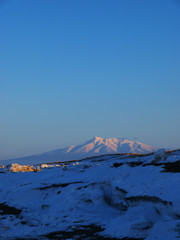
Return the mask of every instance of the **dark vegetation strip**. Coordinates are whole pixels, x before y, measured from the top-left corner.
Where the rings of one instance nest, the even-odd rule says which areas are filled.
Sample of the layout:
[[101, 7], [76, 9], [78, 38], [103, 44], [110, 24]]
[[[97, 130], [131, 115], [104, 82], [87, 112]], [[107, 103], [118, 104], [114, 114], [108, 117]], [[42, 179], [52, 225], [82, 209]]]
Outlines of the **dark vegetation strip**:
[[[80, 162], [88, 160], [92, 160], [97, 161], [99, 162], [99, 158], [108, 157], [124, 156], [126, 156], [130, 154], [125, 154], [117, 153], [115, 154], [109, 154], [94, 156], [81, 159], [77, 160], [60, 161], [56, 161], [47, 163], [45, 164], [63, 164], [67, 165], [71, 163], [78, 162]], [[103, 162], [105, 159], [102, 159]], [[97, 160], [95, 159], [98, 158]], [[38, 163], [37, 165], [39, 165]]]
[[42, 187], [36, 188], [33, 190], [43, 190], [51, 188], [59, 188], [59, 187], [63, 188], [69, 186], [67, 185], [82, 183], [84, 182], [80, 181], [79, 182], [75, 182], [65, 183], [54, 184]]
[[143, 196], [138, 196], [126, 197], [125, 200], [131, 202], [136, 202], [143, 201], [155, 203], [161, 203], [165, 205], [172, 205], [172, 202], [167, 201], [163, 200], [158, 197], [154, 196], [149, 196], [145, 195]]
[[144, 238], [132, 238], [127, 237], [123, 238], [118, 239], [120, 240], [144, 240]]
[[175, 149], [177, 150], [169, 150], [165, 152], [172, 154], [171, 153], [175, 154], [177, 154], [175, 153], [180, 151], [180, 149]]
[[124, 164], [126, 164], [131, 167], [136, 167], [141, 165], [144, 163], [141, 161], [134, 161], [130, 162], [124, 163], [119, 163], [117, 162], [113, 163], [112, 167], [118, 168], [119, 167], [123, 165]]
[[152, 162], [150, 163], [145, 163], [142, 165], [143, 167], [148, 166], [162, 166], [164, 164], [162, 163], [158, 163]]
[[164, 170], [160, 172], [167, 172], [176, 173], [180, 173], [180, 161], [173, 162], [159, 163], [144, 163], [141, 161], [134, 162], [136, 161], [133, 162], [121, 163], [116, 162], [111, 166], [117, 168], [123, 165], [124, 164], [126, 164], [131, 167], [136, 167], [141, 165], [142, 167], [151, 166], [156, 166], [154, 167], [162, 166], [162, 167]]
[[81, 239], [101, 240], [99, 239], [104, 240], [144, 240], [141, 238], [127, 238], [129, 237], [122, 238], [118, 238], [104, 237], [101, 235], [99, 235], [97, 234], [105, 230], [102, 228], [103, 227], [92, 224], [88, 225], [82, 226], [77, 226], [77, 228], [72, 230], [73, 231], [57, 231], [49, 233], [43, 236], [44, 237], [45, 237], [48, 239], [61, 240], [70, 239], [83, 240]]
[[171, 162], [161, 163], [163, 162], [159, 163], [149, 163], [141, 165], [143, 166], [143, 167], [152, 165], [153, 166], [162, 166], [162, 167], [164, 170], [160, 172], [167, 172], [176, 173], [180, 173], [180, 162], [179, 160], [175, 162]]
[[23, 211], [20, 209], [16, 209], [18, 208], [12, 207], [7, 205], [5, 201], [4, 203], [0, 203], [0, 215], [18, 215]]
[[144, 163], [141, 161], [135, 161], [137, 162], [133, 161], [135, 162], [128, 162], [127, 165], [131, 167], [136, 167], [142, 165]]
[[30, 237], [25, 237], [21, 238], [17, 237], [19, 238], [13, 238], [13, 240], [42, 240], [40, 239], [44, 240], [44, 239], [37, 237], [39, 238], [30, 238], [32, 237], [28, 238]]
[[[89, 157], [77, 160], [73, 160], [72, 158], [72, 160], [64, 161], [55, 161], [46, 163], [47, 165], [50, 164], [63, 164], [67, 165], [71, 163], [78, 162], [80, 162], [88, 160], [92, 160], [94, 162], [104, 161], [109, 159], [109, 158], [113, 158], [118, 157], [121, 159], [127, 158], [130, 157], [134, 158], [138, 157], [142, 157], [149, 156], [154, 154], [154, 152], [145, 154], [137, 153], [123, 153], [107, 154], [101, 155]], [[101, 160], [98, 158], [102, 158], [105, 157], [110, 157], [105, 159], [101, 159]], [[34, 166], [38, 165], [40, 164], [36, 164]]]

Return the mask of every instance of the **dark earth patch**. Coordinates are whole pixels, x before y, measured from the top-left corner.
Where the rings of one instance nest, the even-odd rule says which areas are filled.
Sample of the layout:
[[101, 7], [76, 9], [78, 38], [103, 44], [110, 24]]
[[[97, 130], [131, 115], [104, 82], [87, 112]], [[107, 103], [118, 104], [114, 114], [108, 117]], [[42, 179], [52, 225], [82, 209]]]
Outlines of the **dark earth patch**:
[[86, 239], [98, 239], [93, 237], [96, 237], [96, 234], [104, 230], [102, 227], [91, 224], [92, 225], [79, 226], [75, 227], [77, 228], [70, 231], [57, 231], [49, 233], [43, 236], [46, 237], [48, 239], [56, 239], [60, 240], [67, 239], [75, 239], [79, 240]]
[[180, 161], [175, 161], [177, 162], [172, 162], [164, 163], [164, 167], [163, 165], [164, 170], [161, 172], [169, 172], [176, 173], [180, 173]]

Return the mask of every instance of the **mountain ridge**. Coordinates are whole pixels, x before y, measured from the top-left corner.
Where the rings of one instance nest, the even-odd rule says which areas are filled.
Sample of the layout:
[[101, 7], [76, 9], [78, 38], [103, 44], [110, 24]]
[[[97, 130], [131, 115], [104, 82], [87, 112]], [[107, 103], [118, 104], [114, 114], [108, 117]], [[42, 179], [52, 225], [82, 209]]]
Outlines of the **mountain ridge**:
[[78, 160], [89, 157], [109, 154], [120, 153], [134, 153], [143, 154], [157, 151], [157, 148], [155, 148], [137, 141], [131, 141], [125, 138], [104, 138], [96, 136], [82, 144], [78, 145], [72, 145], [67, 147], [54, 150], [30, 156], [13, 159], [5, 160], [1, 160], [0, 163], [3, 164], [17, 163], [22, 164], [37, 164], [41, 163], [65, 161], [74, 160]]

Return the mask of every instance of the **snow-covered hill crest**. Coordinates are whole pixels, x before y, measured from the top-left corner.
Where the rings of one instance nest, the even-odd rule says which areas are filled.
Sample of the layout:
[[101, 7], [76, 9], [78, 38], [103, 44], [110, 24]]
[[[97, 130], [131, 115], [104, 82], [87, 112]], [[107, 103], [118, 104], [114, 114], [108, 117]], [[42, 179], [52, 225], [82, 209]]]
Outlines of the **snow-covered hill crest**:
[[133, 154], [97, 156], [79, 161], [67, 161], [63, 163], [55, 164], [42, 164], [38, 166], [21, 166], [17, 164], [12, 164], [11, 168], [7, 167], [1, 167], [0, 172], [0, 239], [7, 240], [14, 240], [21, 239], [25, 240], [33, 239], [48, 240], [52, 239], [67, 240], [73, 239], [80, 240], [155, 240], [172, 240], [179, 239], [180, 233], [180, 150], [172, 151], [166, 151], [162, 149], [153, 154]]

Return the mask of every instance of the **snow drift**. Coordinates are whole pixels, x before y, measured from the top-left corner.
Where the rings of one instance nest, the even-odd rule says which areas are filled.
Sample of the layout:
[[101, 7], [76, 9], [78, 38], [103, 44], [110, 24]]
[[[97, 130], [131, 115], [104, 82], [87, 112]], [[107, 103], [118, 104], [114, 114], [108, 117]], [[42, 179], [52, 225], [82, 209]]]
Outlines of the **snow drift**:
[[93, 157], [89, 159], [58, 164], [45, 164], [37, 166], [43, 170], [36, 172], [11, 172], [11, 169], [5, 167], [1, 168], [0, 179], [0, 239], [6, 240], [25, 239], [41, 239], [45, 240], [52, 239], [75, 239], [80, 240], [84, 239], [121, 240], [129, 239], [138, 240], [142, 239], [149, 240], [174, 240], [180, 237], [180, 151], [167, 152], [160, 150], [154, 154], [138, 155], [109, 155], [98, 157]]

